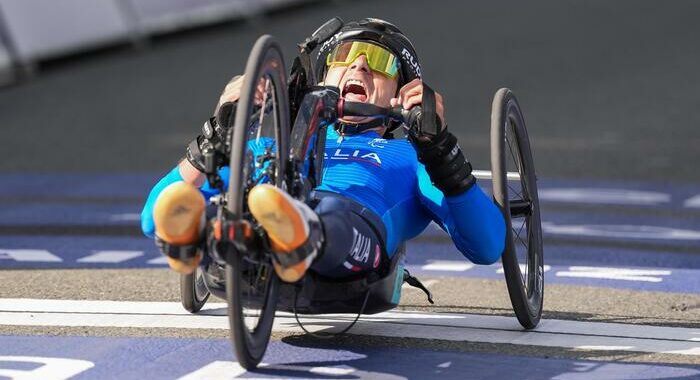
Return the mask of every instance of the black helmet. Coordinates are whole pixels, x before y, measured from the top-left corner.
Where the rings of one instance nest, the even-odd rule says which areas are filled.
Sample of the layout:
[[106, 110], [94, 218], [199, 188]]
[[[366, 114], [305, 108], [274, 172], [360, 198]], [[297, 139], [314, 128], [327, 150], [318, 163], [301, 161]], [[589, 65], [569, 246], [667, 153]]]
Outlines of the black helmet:
[[324, 77], [326, 70], [326, 57], [338, 43], [347, 40], [366, 40], [371, 41], [386, 48], [394, 53], [400, 60], [400, 69], [399, 88], [405, 84], [416, 78], [421, 78], [421, 70], [417, 55], [413, 46], [409, 39], [394, 25], [386, 21], [375, 18], [366, 18], [358, 21], [352, 21], [346, 24], [335, 34], [322, 44], [317, 55], [316, 66], [316, 77], [319, 81]]

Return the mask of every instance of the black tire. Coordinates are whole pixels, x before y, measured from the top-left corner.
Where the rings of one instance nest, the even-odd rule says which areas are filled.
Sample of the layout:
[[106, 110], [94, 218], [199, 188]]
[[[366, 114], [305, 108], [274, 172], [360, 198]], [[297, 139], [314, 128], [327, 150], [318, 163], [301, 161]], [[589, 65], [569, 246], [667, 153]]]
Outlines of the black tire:
[[[230, 164], [231, 172], [229, 187], [226, 200], [228, 209], [234, 220], [253, 220], [247, 209], [247, 193], [253, 185], [254, 179], [267, 178], [267, 182], [283, 188], [285, 181], [284, 177], [289, 151], [289, 104], [286, 83], [286, 72], [281, 50], [277, 42], [271, 36], [262, 36], [256, 42], [247, 61], [244, 81], [237, 107], [232, 136]], [[248, 369], [254, 369], [263, 357], [270, 337], [277, 301], [280, 282], [274, 271], [269, 253], [257, 248], [256, 252], [241, 252], [231, 247], [228, 253], [225, 279], [231, 338], [239, 364]], [[274, 156], [266, 160], [273, 168], [266, 177], [259, 175], [253, 161], [253, 155], [248, 149], [248, 143], [260, 138], [262, 132], [275, 141]], [[258, 84], [262, 84], [265, 93], [263, 105], [255, 104], [255, 94]]]
[[210, 295], [202, 273], [203, 269], [201, 267], [197, 267], [193, 273], [188, 275], [182, 274], [180, 276], [180, 296], [183, 307], [188, 311], [192, 313], [198, 312], [204, 306]]
[[[541, 222], [535, 170], [527, 132], [523, 116], [515, 96], [509, 89], [503, 88], [496, 92], [492, 105], [491, 122], [491, 157], [494, 198], [503, 211], [507, 229], [506, 243], [502, 258], [503, 266], [510, 298], [518, 320], [524, 328], [531, 329], [537, 326], [542, 313], [544, 290], [544, 267]], [[517, 172], [518, 176], [511, 175], [511, 182], [508, 178], [508, 172]], [[521, 233], [525, 228], [526, 239]]]

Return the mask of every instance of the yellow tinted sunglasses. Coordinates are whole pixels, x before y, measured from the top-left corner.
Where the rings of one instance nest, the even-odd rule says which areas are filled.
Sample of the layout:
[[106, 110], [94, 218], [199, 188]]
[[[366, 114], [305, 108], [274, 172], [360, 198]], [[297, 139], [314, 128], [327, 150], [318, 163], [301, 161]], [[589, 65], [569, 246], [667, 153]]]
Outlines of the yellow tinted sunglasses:
[[392, 79], [396, 77], [399, 71], [399, 60], [392, 52], [382, 47], [372, 43], [360, 41], [349, 41], [338, 44], [327, 56], [326, 63], [328, 67], [350, 65], [355, 59], [361, 55], [365, 55], [369, 68]]

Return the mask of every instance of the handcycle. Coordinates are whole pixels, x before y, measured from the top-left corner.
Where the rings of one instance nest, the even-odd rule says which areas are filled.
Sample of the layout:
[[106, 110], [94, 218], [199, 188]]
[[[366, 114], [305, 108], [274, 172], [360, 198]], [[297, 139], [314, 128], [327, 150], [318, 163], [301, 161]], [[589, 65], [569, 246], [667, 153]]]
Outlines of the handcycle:
[[[342, 116], [381, 116], [402, 124], [409, 134], [420, 121], [424, 110], [415, 106], [411, 111], [343, 101], [337, 88], [317, 86], [308, 56], [315, 47], [333, 34], [334, 26], [325, 25], [304, 42], [288, 78], [280, 46], [271, 36], [263, 36], [257, 40], [248, 59], [241, 93], [234, 112], [218, 113], [219, 124], [225, 126], [225, 140], [204, 152], [207, 181], [223, 193], [211, 198], [206, 243], [206, 256], [194, 273], [180, 276], [182, 306], [191, 312], [199, 312], [211, 293], [226, 300], [231, 338], [239, 364], [248, 369], [255, 368], [262, 358], [270, 338], [275, 312], [279, 310], [303, 314], [346, 313], [371, 314], [395, 308], [399, 303], [402, 283], [420, 284], [403, 266], [405, 247], [400, 247], [378, 271], [362, 277], [341, 280], [326, 278], [311, 271], [296, 284], [282, 283], [275, 274], [272, 254], [265, 234], [248, 211], [246, 197], [249, 190], [259, 183], [267, 183], [282, 188], [295, 198], [307, 202], [314, 202], [314, 189], [322, 180], [326, 129]], [[491, 119], [491, 172], [474, 170], [476, 178], [492, 179], [494, 200], [502, 210], [507, 227], [506, 242], [502, 262], [509, 294], [517, 319], [524, 328], [532, 329], [538, 324], [542, 311], [544, 286], [542, 237], [535, 171], [525, 124], [517, 100], [509, 89], [500, 89], [493, 99]], [[205, 128], [204, 135], [215, 133]], [[222, 175], [228, 175], [228, 187]]]

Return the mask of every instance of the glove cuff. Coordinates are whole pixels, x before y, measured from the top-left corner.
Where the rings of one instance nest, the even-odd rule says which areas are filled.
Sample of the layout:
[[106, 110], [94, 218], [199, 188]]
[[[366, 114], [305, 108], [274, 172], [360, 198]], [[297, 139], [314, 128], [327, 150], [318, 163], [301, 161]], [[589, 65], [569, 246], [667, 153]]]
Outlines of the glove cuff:
[[198, 136], [189, 143], [186, 149], [186, 158], [191, 165], [203, 174], [205, 171], [205, 166], [204, 157], [202, 151], [206, 149], [211, 147], [211, 143], [207, 139], [200, 135]]
[[419, 161], [424, 164], [433, 184], [448, 196], [460, 194], [468, 190], [476, 183], [476, 179], [472, 174], [472, 166], [466, 159], [457, 141], [456, 137], [445, 128], [428, 141], [414, 141], [418, 155]]

